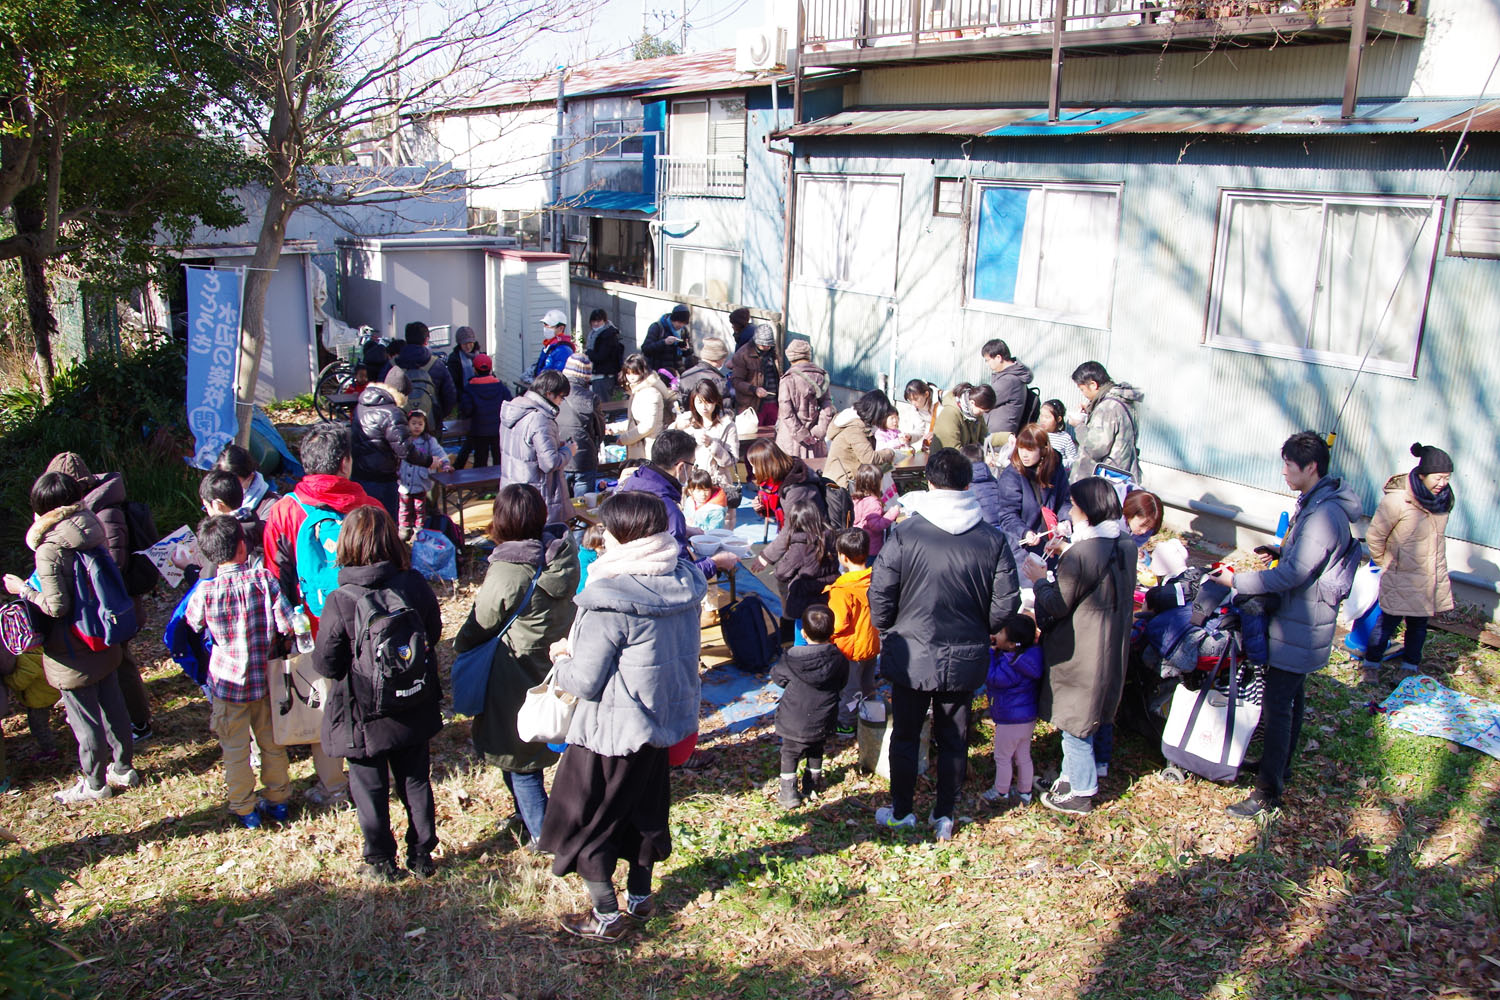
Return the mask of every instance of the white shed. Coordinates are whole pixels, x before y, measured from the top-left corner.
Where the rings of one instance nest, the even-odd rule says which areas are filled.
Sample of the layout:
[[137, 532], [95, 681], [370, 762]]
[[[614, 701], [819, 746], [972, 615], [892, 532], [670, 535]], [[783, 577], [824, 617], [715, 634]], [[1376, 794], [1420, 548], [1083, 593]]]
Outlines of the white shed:
[[452, 343], [452, 334], [459, 326], [470, 326], [481, 334], [482, 345], [487, 351], [493, 342], [482, 334], [488, 326], [486, 310], [486, 252], [515, 244], [514, 238], [476, 236], [399, 236], [380, 238], [350, 238], [337, 240], [342, 314], [350, 326], [368, 325], [388, 337], [400, 337], [407, 323], [420, 320], [432, 328], [431, 347], [445, 351]]
[[488, 251], [486, 263], [486, 302], [490, 323], [481, 338], [494, 357], [496, 375], [503, 382], [514, 382], [529, 372], [541, 350], [544, 334], [540, 320], [549, 309], [557, 309], [570, 316], [570, 267], [568, 254], [512, 249]]

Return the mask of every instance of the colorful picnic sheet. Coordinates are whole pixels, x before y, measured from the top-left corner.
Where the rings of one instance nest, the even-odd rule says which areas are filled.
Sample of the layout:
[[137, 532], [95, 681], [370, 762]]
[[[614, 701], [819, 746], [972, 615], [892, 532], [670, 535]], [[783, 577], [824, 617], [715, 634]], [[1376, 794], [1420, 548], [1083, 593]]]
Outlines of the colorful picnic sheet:
[[1381, 705], [1391, 726], [1420, 735], [1441, 738], [1479, 750], [1500, 759], [1500, 705], [1452, 690], [1423, 674], [1406, 678]]

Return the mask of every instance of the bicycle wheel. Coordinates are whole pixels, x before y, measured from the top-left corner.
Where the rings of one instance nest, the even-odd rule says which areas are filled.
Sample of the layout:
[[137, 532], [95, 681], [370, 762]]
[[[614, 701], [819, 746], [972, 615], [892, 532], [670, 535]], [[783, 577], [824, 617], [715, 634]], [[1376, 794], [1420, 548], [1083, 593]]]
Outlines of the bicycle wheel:
[[336, 397], [347, 395], [354, 380], [354, 367], [347, 361], [336, 361], [325, 367], [319, 374], [313, 393], [314, 407], [321, 418], [331, 421], [348, 419], [353, 408], [353, 403], [336, 399]]

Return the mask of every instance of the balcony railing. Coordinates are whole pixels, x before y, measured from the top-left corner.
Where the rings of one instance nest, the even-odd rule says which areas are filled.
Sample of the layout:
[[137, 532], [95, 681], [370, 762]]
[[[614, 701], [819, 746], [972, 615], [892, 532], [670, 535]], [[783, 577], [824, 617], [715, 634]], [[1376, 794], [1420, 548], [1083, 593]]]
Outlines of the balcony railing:
[[660, 156], [656, 158], [657, 170], [657, 191], [659, 197], [718, 197], [741, 198], [745, 193], [745, 157], [740, 154], [705, 156]]
[[[1369, 30], [1420, 37], [1425, 27], [1421, 0], [807, 0], [805, 30], [799, 45], [808, 64], [838, 65], [920, 58], [950, 58], [956, 55], [1037, 55], [1053, 47], [1055, 33], [1063, 47], [1085, 47], [1106, 50], [1150, 44], [1214, 45], [1232, 37], [1263, 34], [1282, 43], [1302, 33], [1306, 40], [1345, 40], [1362, 16]], [[869, 51], [902, 46], [901, 52]]]

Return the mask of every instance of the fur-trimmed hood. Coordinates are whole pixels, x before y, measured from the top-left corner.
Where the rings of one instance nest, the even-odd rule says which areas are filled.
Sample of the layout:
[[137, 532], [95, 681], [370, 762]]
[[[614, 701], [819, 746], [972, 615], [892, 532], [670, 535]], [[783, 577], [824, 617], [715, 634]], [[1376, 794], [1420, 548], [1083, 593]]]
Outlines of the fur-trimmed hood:
[[105, 544], [106, 538], [103, 526], [96, 515], [81, 504], [75, 504], [57, 508], [45, 514], [36, 516], [26, 535], [26, 543], [31, 550], [36, 551], [45, 543], [51, 542], [61, 548], [76, 550], [94, 548]]

